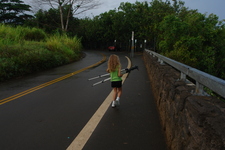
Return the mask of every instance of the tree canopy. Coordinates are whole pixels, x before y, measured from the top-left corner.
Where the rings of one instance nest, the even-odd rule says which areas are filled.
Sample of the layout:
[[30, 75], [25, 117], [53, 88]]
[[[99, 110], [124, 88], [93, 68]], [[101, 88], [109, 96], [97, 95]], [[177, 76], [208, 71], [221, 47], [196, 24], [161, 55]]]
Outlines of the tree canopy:
[[30, 10], [31, 6], [24, 4], [24, 2], [20, 0], [0, 0], [0, 23], [11, 24], [23, 24], [25, 20], [29, 19], [33, 17], [34, 16], [25, 13], [28, 11], [32, 11]]

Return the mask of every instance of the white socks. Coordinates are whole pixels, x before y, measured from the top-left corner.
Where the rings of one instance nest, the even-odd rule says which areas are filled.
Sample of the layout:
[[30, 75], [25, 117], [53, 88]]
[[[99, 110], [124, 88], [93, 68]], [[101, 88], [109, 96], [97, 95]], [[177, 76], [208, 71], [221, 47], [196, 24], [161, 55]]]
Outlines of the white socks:
[[120, 99], [120, 97], [118, 97], [117, 96], [116, 101], [119, 101]]

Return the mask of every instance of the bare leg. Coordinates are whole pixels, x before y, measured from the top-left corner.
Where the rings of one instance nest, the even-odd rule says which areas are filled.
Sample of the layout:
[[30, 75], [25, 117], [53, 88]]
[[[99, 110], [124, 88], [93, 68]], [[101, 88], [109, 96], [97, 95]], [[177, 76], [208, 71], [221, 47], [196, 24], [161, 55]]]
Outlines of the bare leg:
[[118, 95], [116, 96], [121, 97], [122, 91], [122, 87], [118, 88]]
[[113, 95], [113, 101], [116, 100], [117, 94], [117, 88], [113, 88], [113, 92], [114, 90]]
[[116, 105], [116, 100], [115, 102], [117, 95], [117, 88], [113, 88], [113, 94], [112, 107], [114, 108]]

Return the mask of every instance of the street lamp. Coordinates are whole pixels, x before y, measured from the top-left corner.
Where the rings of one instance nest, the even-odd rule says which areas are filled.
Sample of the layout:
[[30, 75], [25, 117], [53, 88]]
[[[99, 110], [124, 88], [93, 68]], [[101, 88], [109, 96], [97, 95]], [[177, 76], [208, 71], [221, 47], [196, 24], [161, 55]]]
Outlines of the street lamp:
[[134, 57], [134, 31], [132, 31], [132, 35], [131, 39], [132, 43], [131, 50], [131, 57]]
[[146, 47], [147, 40], [144, 40], [144, 49], [145, 51]]

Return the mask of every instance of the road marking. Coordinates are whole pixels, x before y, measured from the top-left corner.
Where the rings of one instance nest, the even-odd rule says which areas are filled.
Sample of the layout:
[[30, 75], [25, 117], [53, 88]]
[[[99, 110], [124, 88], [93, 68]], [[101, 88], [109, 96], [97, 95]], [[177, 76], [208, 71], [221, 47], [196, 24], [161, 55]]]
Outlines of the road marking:
[[50, 81], [45, 83], [32, 88], [19, 93], [4, 99], [0, 100], [0, 105], [2, 105], [6, 103], [14, 100], [21, 97], [33, 92], [48, 86], [63, 80], [77, 74], [93, 67], [97, 66], [106, 61], [106, 56], [103, 54], [102, 53], [103, 57], [102, 60], [94, 64], [79, 70], [66, 75]]
[[[108, 96], [101, 105], [95, 113], [84, 127], [77, 136], [67, 149], [68, 150], [82, 150], [82, 149], [85, 145], [88, 140], [94, 131], [100, 121], [108, 108], [110, 106], [112, 98], [113, 90], [112, 90]], [[130, 59], [126, 56], [126, 57], [128, 61], [128, 67], [126, 68], [130, 68], [131, 67], [131, 63]], [[127, 78], [128, 74], [125, 74], [122, 78], [124, 84], [125, 79]]]

